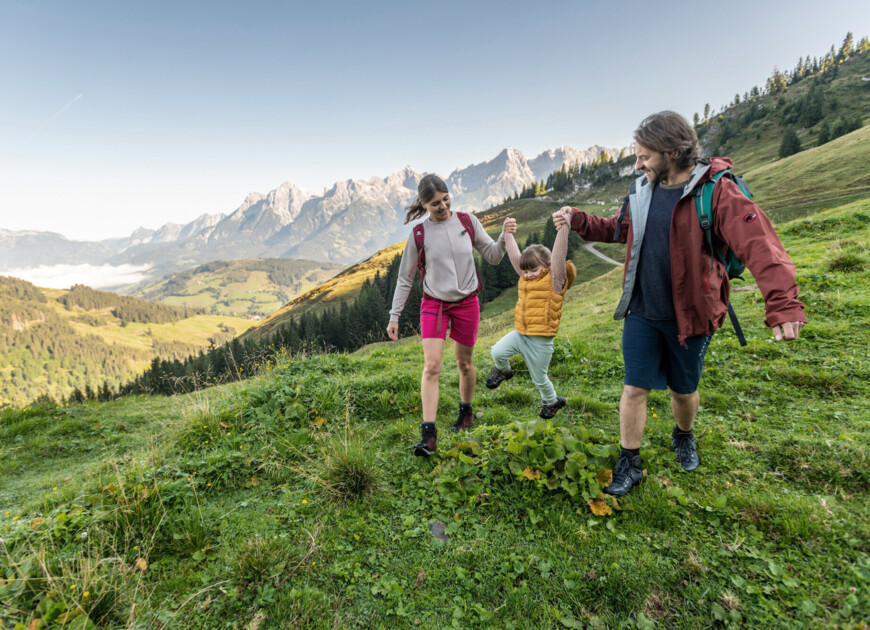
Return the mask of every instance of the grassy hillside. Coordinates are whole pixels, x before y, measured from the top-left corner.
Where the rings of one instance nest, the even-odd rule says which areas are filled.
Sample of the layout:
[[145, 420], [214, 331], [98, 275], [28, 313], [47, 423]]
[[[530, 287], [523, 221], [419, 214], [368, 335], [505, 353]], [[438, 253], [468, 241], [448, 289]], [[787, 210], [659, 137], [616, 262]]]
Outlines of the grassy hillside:
[[182, 272], [174, 273], [134, 291], [133, 295], [151, 301], [161, 301], [168, 304], [201, 308], [217, 315], [229, 315], [257, 320], [275, 311], [292, 299], [327, 280], [343, 268], [340, 264], [292, 259], [254, 259], [250, 260], [216, 261]]
[[[409, 455], [418, 434], [421, 352], [418, 339], [374, 345], [352, 355], [283, 359], [248, 381], [172, 398], [129, 398], [107, 403], [0, 412], [0, 567], [0, 619], [6, 628], [43, 619], [47, 628], [88, 618], [104, 627], [276, 628], [471, 627], [562, 628], [673, 627], [858, 628], [870, 617], [870, 413], [870, 361], [863, 350], [870, 344], [870, 199], [834, 203], [815, 216], [779, 226], [795, 264], [810, 323], [796, 343], [775, 343], [762, 325], [763, 309], [757, 290], [736, 291], [733, 299], [750, 343], [741, 349], [727, 326], [715, 336], [707, 355], [697, 433], [702, 464], [695, 474], [682, 474], [668, 448], [672, 417], [665, 393], [654, 391], [644, 449], [646, 480], [619, 502], [595, 500], [616, 456], [618, 401], [621, 389], [620, 324], [610, 318], [620, 285], [619, 269], [569, 290], [550, 375], [570, 404], [552, 423], [536, 420], [539, 402], [521, 360], [513, 362], [517, 376], [494, 392], [478, 386], [475, 428], [463, 436], [449, 433], [458, 397], [456, 367], [446, 354], [439, 405], [439, 456], [424, 462]], [[509, 312], [485, 319], [474, 357], [480, 383], [490, 365], [488, 349], [511, 325]]]
[[63, 304], [74, 293], [68, 290], [42, 289], [24, 281], [0, 277], [0, 404], [23, 405], [43, 395], [58, 398], [69, 397], [76, 389], [96, 392], [105, 382], [114, 390], [147, 368], [155, 357], [162, 359], [182, 359], [214, 344], [220, 344], [245, 331], [252, 323], [247, 319], [215, 315], [191, 314], [189, 309], [175, 309], [105, 292], [98, 292], [82, 287], [86, 296], [117, 302], [116, 307], [106, 302], [85, 309], [74, 303]]
[[789, 219], [813, 212], [819, 202], [846, 197], [861, 197], [870, 193], [870, 171], [865, 166], [870, 163], [870, 125], [818, 147], [812, 148], [770, 164], [760, 166], [746, 173], [745, 178], [750, 184], [756, 202], [775, 219]]

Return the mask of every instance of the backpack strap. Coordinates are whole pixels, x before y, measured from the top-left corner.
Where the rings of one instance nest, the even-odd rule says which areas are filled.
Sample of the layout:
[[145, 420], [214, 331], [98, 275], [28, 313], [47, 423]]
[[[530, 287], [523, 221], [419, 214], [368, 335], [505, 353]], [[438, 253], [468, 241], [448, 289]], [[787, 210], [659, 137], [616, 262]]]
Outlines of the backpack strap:
[[473, 244], [474, 240], [474, 225], [472, 220], [469, 214], [464, 212], [456, 212], [458, 219], [465, 229], [464, 233], [469, 235]]
[[[472, 249], [474, 246], [474, 224], [471, 217], [468, 213], [456, 211], [457, 217], [464, 228], [463, 233], [468, 235], [470, 237], [472, 244]], [[478, 286], [474, 294], [475, 295], [479, 293], [482, 290], [483, 286], [482, 280], [475, 264], [475, 270], [478, 282]]]
[[616, 242], [619, 240], [619, 236], [621, 231], [622, 225], [626, 212], [629, 207], [629, 195], [626, 195], [623, 201], [617, 220], [614, 232], [613, 240]]
[[627, 211], [630, 212], [630, 196], [636, 192], [636, 181], [633, 181], [630, 186], [629, 194], [625, 196], [623, 203], [618, 216], [613, 238], [614, 242], [618, 242], [624, 218]]
[[[705, 240], [712, 256], [715, 256], [722, 264], [727, 270], [727, 263], [722, 252], [713, 246], [712, 227], [712, 201], [715, 184], [725, 174], [730, 178], [735, 178], [727, 169], [717, 173], [709, 180], [694, 190], [695, 202], [700, 224], [705, 236]], [[746, 346], [747, 344], [743, 331], [732, 305], [729, 300], [727, 307], [728, 314], [736, 335], [741, 346]], [[740, 188], [746, 190], [745, 185]]]
[[423, 223], [420, 223], [412, 229], [413, 238], [418, 252], [417, 264], [410, 272], [409, 277], [413, 276], [415, 271], [420, 270], [421, 285], [425, 274], [425, 251], [424, 246], [425, 236], [425, 232]]

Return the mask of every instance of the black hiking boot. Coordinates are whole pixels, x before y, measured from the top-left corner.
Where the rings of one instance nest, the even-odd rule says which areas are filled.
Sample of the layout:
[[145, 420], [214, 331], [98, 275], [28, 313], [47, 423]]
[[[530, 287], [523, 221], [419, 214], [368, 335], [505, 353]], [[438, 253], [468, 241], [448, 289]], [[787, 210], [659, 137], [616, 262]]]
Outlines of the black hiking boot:
[[493, 367], [486, 381], [486, 387], [489, 389], [496, 389], [503, 381], [511, 379], [513, 376], [513, 371], [509, 368], [505, 372], [495, 367]]
[[450, 429], [455, 433], [470, 429], [473, 421], [473, 416], [472, 405], [469, 403], [460, 403], [460, 407], [457, 421], [454, 424]]
[[630, 490], [643, 479], [642, 461], [639, 455], [631, 456], [621, 451], [615, 469], [613, 472], [612, 483], [603, 489], [604, 493], [619, 497], [625, 496]]
[[698, 467], [700, 462], [696, 447], [693, 431], [684, 432], [675, 426], [672, 432], [672, 444], [674, 451], [681, 466], [686, 472], [692, 472]]
[[543, 403], [539, 415], [542, 419], [549, 419], [554, 417], [557, 411], [566, 405], [566, 398], [557, 395], [557, 399], [552, 403]]
[[423, 422], [421, 425], [421, 441], [413, 447], [413, 453], [415, 456], [428, 457], [436, 451], [437, 447], [437, 429], [434, 422]]

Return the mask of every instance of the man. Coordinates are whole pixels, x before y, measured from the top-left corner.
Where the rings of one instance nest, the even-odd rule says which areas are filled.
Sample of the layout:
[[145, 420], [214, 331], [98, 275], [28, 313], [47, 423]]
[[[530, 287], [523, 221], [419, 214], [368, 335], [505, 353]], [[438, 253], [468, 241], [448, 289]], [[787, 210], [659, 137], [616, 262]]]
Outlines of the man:
[[[697, 135], [687, 121], [674, 112], [664, 111], [647, 117], [635, 132], [637, 170], [643, 173], [631, 186], [627, 207], [609, 219], [593, 216], [573, 208], [570, 225], [584, 240], [626, 243], [627, 248], [622, 295], [613, 318], [625, 320], [622, 339], [625, 368], [624, 388], [619, 406], [621, 449], [611, 484], [603, 490], [610, 495], [625, 496], [644, 476], [639, 451], [647, 417], [647, 402], [650, 389], [669, 389], [675, 424], [671, 442], [683, 470], [692, 471], [700, 464], [692, 431], [699, 404], [698, 387], [704, 356], [713, 332], [722, 325], [729, 301], [729, 284], [725, 267], [707, 246], [695, 206], [694, 191], [715, 174], [732, 166], [730, 158], [699, 159]], [[777, 340], [796, 339], [806, 321], [795, 280], [795, 269], [767, 217], [729, 178], [723, 176], [715, 185], [712, 203], [713, 235], [717, 247], [730, 247], [751, 271], [765, 300], [766, 322]], [[552, 216], [558, 228], [565, 220], [558, 212]]]

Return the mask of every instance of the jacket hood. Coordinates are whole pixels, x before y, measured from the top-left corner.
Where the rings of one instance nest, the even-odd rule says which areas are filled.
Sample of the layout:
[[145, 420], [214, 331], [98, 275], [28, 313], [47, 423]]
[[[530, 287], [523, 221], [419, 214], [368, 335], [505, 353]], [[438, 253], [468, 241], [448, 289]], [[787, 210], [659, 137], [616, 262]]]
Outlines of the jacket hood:
[[719, 172], [733, 167], [733, 163], [731, 159], [727, 157], [709, 157], [710, 170], [709, 172], [711, 176]]

